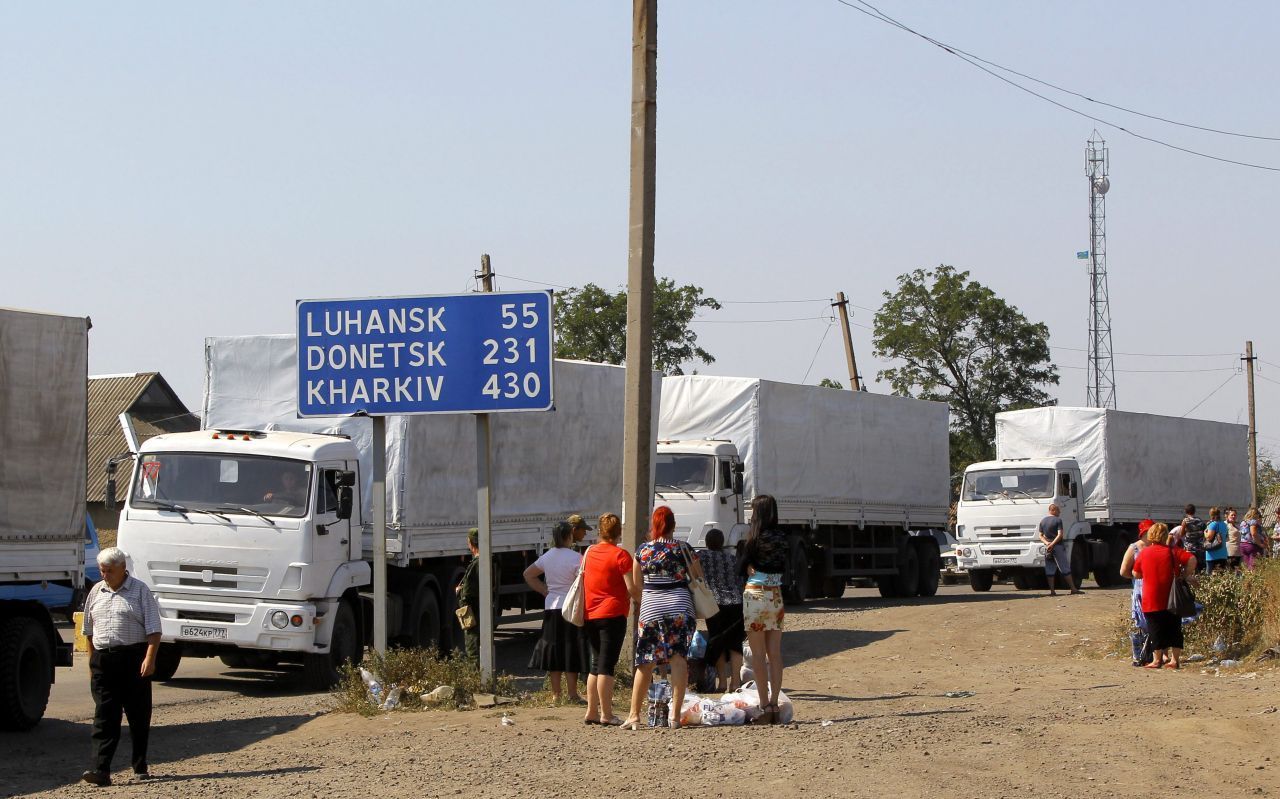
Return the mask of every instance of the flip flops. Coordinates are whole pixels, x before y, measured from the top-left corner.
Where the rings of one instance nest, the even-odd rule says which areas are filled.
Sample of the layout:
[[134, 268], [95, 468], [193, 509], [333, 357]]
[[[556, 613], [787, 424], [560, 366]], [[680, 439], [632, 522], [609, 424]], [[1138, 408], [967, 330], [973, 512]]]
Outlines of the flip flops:
[[1163, 664], [1159, 662], [1153, 661], [1152, 663], [1144, 665], [1143, 668], [1153, 670], [1157, 670], [1162, 668]]

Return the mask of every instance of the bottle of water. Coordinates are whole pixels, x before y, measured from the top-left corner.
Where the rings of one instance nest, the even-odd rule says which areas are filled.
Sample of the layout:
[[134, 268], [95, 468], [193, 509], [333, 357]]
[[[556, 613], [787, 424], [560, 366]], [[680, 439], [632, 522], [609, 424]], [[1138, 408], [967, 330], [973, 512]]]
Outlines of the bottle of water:
[[360, 670], [361, 679], [367, 690], [371, 699], [375, 705], [381, 705], [382, 686], [380, 682], [366, 669], [362, 667]]

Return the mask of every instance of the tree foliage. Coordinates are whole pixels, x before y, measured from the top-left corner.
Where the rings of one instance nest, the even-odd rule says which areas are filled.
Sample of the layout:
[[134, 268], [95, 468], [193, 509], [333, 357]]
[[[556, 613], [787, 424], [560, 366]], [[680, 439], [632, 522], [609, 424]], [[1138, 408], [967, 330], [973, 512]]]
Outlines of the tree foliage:
[[818, 383], [819, 387], [824, 387], [843, 390], [844, 386], [840, 381], [830, 378], [824, 378]]
[[[589, 283], [582, 287], [565, 290], [557, 294], [555, 310], [557, 339], [556, 357], [620, 364], [625, 363], [627, 307], [627, 293], [624, 289], [612, 294], [595, 284]], [[683, 365], [690, 362], [713, 363], [715, 357], [697, 344], [697, 335], [689, 326], [699, 309], [719, 310], [721, 304], [698, 287], [691, 285], [677, 286], [670, 277], [655, 281], [653, 311], [653, 368], [667, 374], [684, 374]]]
[[994, 458], [994, 415], [999, 411], [1050, 404], [1050, 397], [1041, 387], [1058, 383], [1057, 369], [1050, 361], [1047, 325], [1032, 322], [989, 289], [950, 266], [942, 265], [932, 270], [919, 269], [899, 277], [897, 291], [884, 293], [885, 302], [875, 316], [873, 340], [876, 357], [901, 364], [879, 372], [878, 378], [887, 380], [896, 394], [949, 403], [951, 410], [951, 460], [954, 473], [973, 462]]

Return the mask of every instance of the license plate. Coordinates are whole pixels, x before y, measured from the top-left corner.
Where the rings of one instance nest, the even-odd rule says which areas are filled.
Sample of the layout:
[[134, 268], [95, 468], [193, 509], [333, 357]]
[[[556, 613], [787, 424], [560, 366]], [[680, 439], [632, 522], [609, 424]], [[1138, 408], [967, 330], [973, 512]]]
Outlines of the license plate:
[[993, 562], [998, 564], [1007, 563], [1013, 563], [1017, 561], [1017, 557], [993, 557]]
[[209, 639], [228, 639], [228, 630], [225, 628], [218, 628], [187, 625], [182, 625], [180, 629], [180, 636], [188, 638]]

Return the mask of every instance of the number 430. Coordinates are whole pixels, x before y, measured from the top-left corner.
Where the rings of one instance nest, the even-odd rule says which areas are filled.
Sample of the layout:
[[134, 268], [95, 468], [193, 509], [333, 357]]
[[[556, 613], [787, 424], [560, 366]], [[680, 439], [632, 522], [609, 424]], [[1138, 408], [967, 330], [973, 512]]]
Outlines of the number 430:
[[518, 373], [509, 372], [501, 375], [495, 374], [490, 375], [481, 392], [493, 399], [505, 398], [509, 399], [521, 396], [536, 397], [540, 391], [540, 376], [536, 373], [526, 373], [522, 378]]

